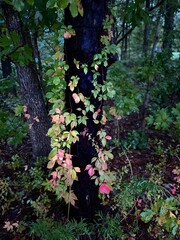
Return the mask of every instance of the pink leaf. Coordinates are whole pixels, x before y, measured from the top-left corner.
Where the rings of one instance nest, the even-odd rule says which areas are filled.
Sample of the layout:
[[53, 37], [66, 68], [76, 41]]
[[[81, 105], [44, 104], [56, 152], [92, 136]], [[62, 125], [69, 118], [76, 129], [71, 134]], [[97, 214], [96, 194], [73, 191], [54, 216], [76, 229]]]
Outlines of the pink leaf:
[[72, 36], [70, 32], [66, 31], [65, 30], [64, 37], [66, 39], [72, 38], [70, 37]]
[[73, 93], [72, 96], [75, 102], [75, 103], [79, 103], [80, 101], [80, 100], [79, 96], [75, 93]]
[[90, 177], [94, 175], [95, 172], [93, 167], [91, 167], [88, 171], [88, 173]]
[[88, 169], [92, 168], [92, 165], [88, 164], [85, 169], [86, 170], [90, 170]]
[[72, 157], [72, 155], [70, 154], [65, 154], [65, 156], [66, 160], [70, 160]]
[[57, 175], [57, 172], [55, 171], [54, 170], [51, 174], [52, 178], [55, 179], [56, 179]]
[[65, 120], [64, 115], [60, 115], [59, 119], [59, 123], [64, 123]]
[[111, 140], [112, 138], [112, 137], [108, 135], [105, 137], [107, 140]]
[[70, 159], [66, 159], [65, 162], [67, 168], [68, 168], [69, 170], [72, 165], [72, 161]]
[[30, 118], [30, 114], [26, 114], [28, 113], [24, 114], [24, 117], [28, 119]]
[[102, 194], [109, 194], [111, 190], [109, 186], [106, 184], [105, 183], [101, 184], [101, 186], [99, 188], [99, 192]]
[[59, 115], [52, 115], [51, 118], [52, 118], [52, 122], [55, 123], [59, 123]]
[[176, 193], [176, 188], [173, 188], [172, 190], [171, 188], [171, 192], [174, 196]]
[[137, 199], [137, 206], [140, 207], [141, 207], [142, 201], [142, 199]]
[[107, 170], [107, 164], [108, 163], [104, 162], [102, 164], [102, 170], [105, 171]]
[[59, 160], [63, 160], [64, 156], [64, 150], [60, 149], [58, 149], [58, 153], [57, 156]]
[[55, 110], [56, 113], [60, 114], [61, 112], [61, 110], [57, 108]]

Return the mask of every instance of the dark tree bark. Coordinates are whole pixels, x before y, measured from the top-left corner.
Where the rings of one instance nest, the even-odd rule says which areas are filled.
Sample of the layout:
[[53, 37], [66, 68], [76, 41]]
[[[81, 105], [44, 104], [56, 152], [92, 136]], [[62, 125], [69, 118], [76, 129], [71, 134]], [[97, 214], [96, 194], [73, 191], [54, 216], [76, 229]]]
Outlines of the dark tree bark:
[[[50, 150], [50, 138], [46, 135], [48, 130], [50, 126], [50, 122], [44, 101], [41, 89], [39, 82], [37, 69], [34, 61], [32, 61], [27, 64], [22, 66], [17, 62], [15, 63], [20, 83], [20, 85], [23, 102], [27, 109], [26, 115], [27, 117], [27, 121], [29, 125], [29, 129], [32, 146], [33, 152], [34, 157], [47, 156]], [[20, 18], [17, 12], [14, 11], [13, 7], [7, 4], [2, 3], [2, 7], [4, 14], [7, 27], [10, 35], [14, 32], [19, 35], [20, 39], [19, 46], [24, 46], [28, 45], [32, 49], [31, 39], [28, 31], [24, 31]]]
[[[3, 78], [7, 78], [12, 72], [11, 62], [9, 57], [4, 58], [6, 59], [1, 59], [1, 63], [2, 71]], [[0, 28], [0, 36], [2, 36], [2, 32]], [[2, 50], [1, 47], [0, 50]]]
[[[78, 88], [83, 95], [90, 98], [91, 103], [95, 106], [95, 111], [100, 107], [102, 103], [92, 97], [91, 92], [93, 88], [92, 79], [93, 81], [93, 74], [90, 67], [92, 63], [94, 54], [98, 53], [101, 49], [100, 38], [103, 29], [102, 26], [106, 11], [106, 0], [96, 1], [98, 0], [83, 0], [82, 3], [84, 11], [83, 18], [79, 15], [75, 18], [72, 17], [68, 9], [65, 10], [65, 25], [72, 25], [77, 35], [65, 40], [65, 54], [67, 62], [70, 66], [67, 78], [67, 82], [69, 81], [71, 76], [76, 75], [80, 77]], [[79, 176], [79, 181], [76, 182], [74, 186], [74, 191], [78, 198], [78, 216], [91, 220], [98, 205], [98, 190], [95, 186], [94, 182], [89, 178], [87, 171], [84, 171], [86, 165], [91, 163], [91, 159], [95, 156], [96, 152], [92, 145], [91, 141], [87, 137], [91, 134], [94, 138], [100, 127], [93, 122], [92, 113], [88, 113], [88, 117], [87, 126], [81, 125], [76, 129], [80, 132], [79, 141], [72, 149], [72, 154], [78, 157], [74, 157], [73, 162], [74, 166], [79, 166], [83, 172]], [[79, 105], [74, 103], [72, 99], [72, 92], [67, 91], [67, 108], [71, 108], [74, 113], [79, 114], [76, 110]], [[79, 61], [88, 65], [88, 73], [84, 74], [83, 70], [77, 69], [74, 63], [74, 59]], [[103, 67], [100, 67], [101, 76], [98, 77], [98, 83], [103, 83], [105, 72]]]
[[173, 41], [174, 35], [173, 37], [174, 20], [174, 15], [177, 5], [177, 0], [166, 0], [165, 12], [164, 27], [164, 32], [162, 48], [170, 53], [172, 52], [172, 47]]
[[[128, 39], [129, 35], [125, 33], [129, 32], [128, 31], [128, 23], [126, 23], [126, 20], [123, 20], [122, 25], [122, 36], [124, 36], [122, 40], [121, 49], [121, 60], [126, 60], [127, 56], [128, 43]], [[129, 2], [129, 1], [130, 0], [126, 0], [126, 1], [125, 5], [127, 9]]]
[[7, 78], [12, 72], [11, 62], [9, 58], [7, 57], [6, 59], [2, 59], [1, 62], [2, 70], [3, 78]]

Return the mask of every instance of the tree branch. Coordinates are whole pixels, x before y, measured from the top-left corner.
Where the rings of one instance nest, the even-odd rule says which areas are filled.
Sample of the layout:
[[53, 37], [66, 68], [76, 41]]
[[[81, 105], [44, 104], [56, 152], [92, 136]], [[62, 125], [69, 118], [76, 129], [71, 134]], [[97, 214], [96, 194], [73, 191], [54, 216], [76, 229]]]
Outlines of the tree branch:
[[[132, 32], [134, 28], [133, 27], [129, 29], [121, 38], [117, 40], [116, 45], [117, 45], [125, 38]], [[151, 12], [160, 6], [166, 1], [164, 0], [159, 1], [155, 6], [154, 6], [149, 9], [149, 12]]]

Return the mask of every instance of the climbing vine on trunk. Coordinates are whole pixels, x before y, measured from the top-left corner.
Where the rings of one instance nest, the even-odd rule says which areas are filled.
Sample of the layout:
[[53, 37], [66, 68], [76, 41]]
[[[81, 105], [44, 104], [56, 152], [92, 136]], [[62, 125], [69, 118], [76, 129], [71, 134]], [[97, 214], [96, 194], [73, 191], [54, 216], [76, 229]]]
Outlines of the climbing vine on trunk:
[[[73, 18], [69, 10], [65, 9], [65, 23], [67, 27], [64, 32], [65, 44], [65, 62], [60, 52], [56, 52], [54, 58], [56, 61], [56, 69], [48, 70], [52, 78], [51, 82], [57, 86], [57, 91], [63, 90], [67, 93], [64, 95], [65, 103], [57, 98], [52, 99], [50, 94], [50, 101], [55, 103], [51, 112], [53, 125], [50, 129], [48, 133], [51, 138], [51, 144], [53, 148], [49, 156], [48, 168], [53, 169], [50, 188], [57, 193], [59, 197], [63, 197], [66, 202], [78, 206], [79, 215], [82, 217], [90, 218], [97, 207], [98, 199], [98, 194], [103, 198], [111, 192], [114, 178], [113, 173], [108, 170], [108, 160], [113, 159], [111, 151], [106, 148], [106, 144], [111, 138], [106, 132], [103, 127], [106, 123], [106, 115], [102, 108], [103, 102], [109, 97], [113, 97], [114, 91], [111, 83], [105, 83], [106, 68], [108, 65], [108, 54], [112, 53], [114, 49], [109, 43], [109, 36], [103, 32], [108, 32], [108, 29], [103, 29], [103, 20], [105, 19], [106, 1], [99, 2], [95, 1], [82, 1], [84, 15]], [[73, 29], [67, 29], [71, 25]]]

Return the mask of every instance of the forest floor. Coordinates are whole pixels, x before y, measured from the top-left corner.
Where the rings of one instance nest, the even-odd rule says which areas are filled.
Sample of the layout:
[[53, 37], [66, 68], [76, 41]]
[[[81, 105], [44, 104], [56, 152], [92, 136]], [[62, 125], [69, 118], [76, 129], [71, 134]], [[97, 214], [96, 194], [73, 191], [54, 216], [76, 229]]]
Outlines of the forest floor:
[[[178, 155], [180, 146], [171, 136], [166, 133], [161, 131], [149, 130], [143, 135], [139, 134], [136, 130], [139, 129], [141, 120], [139, 114], [134, 113], [128, 117], [120, 119], [116, 118], [111, 118], [106, 127], [108, 134], [112, 136], [114, 140], [111, 141], [109, 147], [112, 148], [114, 155], [114, 159], [111, 165], [111, 169], [116, 172], [121, 172], [124, 166], [129, 171], [125, 176], [127, 180], [133, 176], [141, 178], [150, 178], [156, 175], [170, 191], [173, 193], [174, 185], [174, 175], [172, 171], [179, 165], [180, 159]], [[16, 200], [17, 196], [11, 196], [15, 194], [13, 191], [13, 186], [4, 186], [1, 180], [0, 187], [0, 192], [1, 202], [5, 205], [0, 207], [3, 214], [0, 215], [0, 240], [17, 240], [28, 239], [28, 237], [24, 235], [24, 232], [13, 235], [5, 229], [3, 227], [6, 221], [14, 222], [21, 221], [27, 214], [31, 214], [31, 210], [25, 204], [23, 207], [23, 201], [18, 204]], [[16, 181], [17, 176], [12, 168], [8, 168], [13, 156], [17, 155], [28, 165], [32, 159], [31, 150], [31, 145], [29, 139], [26, 139], [20, 146], [15, 148], [4, 143], [0, 143], [0, 176], [7, 180], [9, 180], [13, 182]], [[140, 238], [126, 238], [130, 240], [158, 239], [160, 238], [150, 238], [144, 233], [146, 228], [142, 228], [140, 232]], [[131, 213], [125, 222], [126, 225], [131, 219]], [[176, 192], [173, 194], [178, 194], [180, 189], [176, 185]], [[22, 169], [22, 175], [27, 174], [25, 170]], [[132, 134], [129, 134], [130, 130]], [[123, 149], [129, 149], [126, 151]], [[147, 167], [149, 163], [149, 168]], [[9, 203], [7, 202], [9, 198]], [[110, 205], [111, 201], [109, 201]]]

